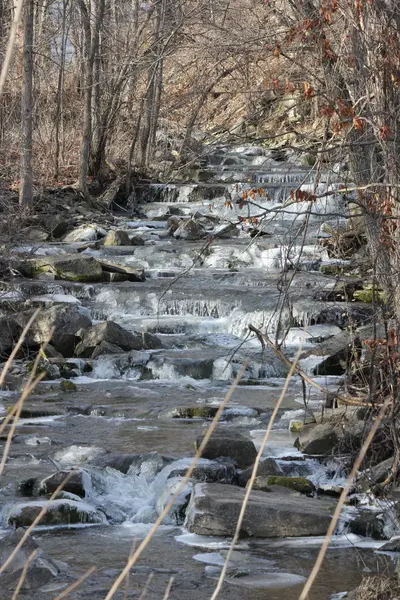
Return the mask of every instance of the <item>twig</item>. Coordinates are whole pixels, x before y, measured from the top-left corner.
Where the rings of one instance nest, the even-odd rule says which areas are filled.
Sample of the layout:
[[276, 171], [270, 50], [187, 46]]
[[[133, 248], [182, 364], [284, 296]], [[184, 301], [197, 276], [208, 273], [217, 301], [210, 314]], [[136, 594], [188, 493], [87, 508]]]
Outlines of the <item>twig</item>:
[[307, 600], [308, 595], [320, 569], [330, 542], [340, 516], [342, 508], [354, 479], [365, 457], [367, 451], [379, 427], [388, 407], [390, 406], [390, 402], [386, 401], [381, 408], [377, 417], [371, 428], [370, 432], [365, 440], [353, 465], [352, 469], [341, 494], [325, 538], [313, 568], [300, 596], [298, 600]]
[[172, 586], [174, 579], [174, 577], [171, 577], [168, 583], [165, 593], [163, 597], [163, 600], [168, 600], [169, 596]]
[[0, 387], [3, 383], [6, 375], [14, 358], [21, 347], [31, 326], [36, 319], [41, 310], [39, 307], [33, 314], [30, 318], [22, 332], [17, 342], [5, 364], [0, 375]]

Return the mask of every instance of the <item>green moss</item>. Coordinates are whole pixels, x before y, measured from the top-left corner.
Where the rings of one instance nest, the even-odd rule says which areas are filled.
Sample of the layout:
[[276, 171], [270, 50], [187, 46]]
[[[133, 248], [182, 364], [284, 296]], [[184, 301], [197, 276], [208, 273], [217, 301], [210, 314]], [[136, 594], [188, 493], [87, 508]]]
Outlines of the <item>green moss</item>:
[[294, 420], [290, 422], [289, 428], [290, 432], [295, 433], [299, 433], [304, 426], [304, 422], [302, 421], [298, 421]]
[[197, 407], [193, 407], [181, 408], [175, 410], [173, 414], [173, 418], [182, 418], [186, 419], [197, 418], [201, 418], [205, 419], [209, 418], [213, 419], [219, 407], [201, 406]]
[[275, 476], [269, 476], [266, 480], [267, 486], [272, 486], [276, 485], [285, 487], [304, 494], [310, 494], [315, 491], [315, 487], [313, 483], [307, 479], [303, 477], [297, 477]]
[[62, 380], [60, 383], [60, 387], [63, 392], [73, 392], [77, 391], [77, 387], [72, 381], [68, 380]]
[[354, 291], [353, 295], [353, 299], [367, 303], [373, 303], [371, 302], [380, 303], [385, 303], [386, 299], [385, 293], [381, 290], [377, 289], [370, 285], [366, 285], [362, 290], [358, 290]]

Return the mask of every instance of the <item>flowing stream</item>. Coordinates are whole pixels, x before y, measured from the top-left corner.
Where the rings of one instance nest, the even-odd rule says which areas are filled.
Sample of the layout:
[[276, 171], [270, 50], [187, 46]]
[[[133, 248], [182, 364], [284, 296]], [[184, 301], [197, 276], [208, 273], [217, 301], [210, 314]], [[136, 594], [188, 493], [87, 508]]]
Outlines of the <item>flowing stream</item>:
[[[296, 185], [314, 191], [313, 168], [299, 166], [298, 158], [248, 146], [211, 150], [203, 160], [208, 182], [195, 184], [155, 184], [141, 190], [142, 219], [120, 216], [119, 227], [143, 237], [145, 245], [84, 250], [84, 254], [110, 259], [121, 265], [145, 268], [147, 280], [139, 283], [80, 284], [57, 281], [32, 283], [29, 293], [42, 302], [75, 302], [96, 321], [113, 320], [128, 330], [158, 334], [164, 349], [99, 356], [88, 373], [77, 358], [76, 391], [54, 397], [55, 382], [42, 382], [19, 423], [1, 488], [3, 534], [7, 527], [7, 516], [21, 500], [17, 484], [33, 477], [44, 478], [57, 468], [84, 467], [85, 504], [102, 516], [97, 524], [66, 527], [38, 527], [36, 537], [50, 557], [66, 562], [76, 577], [95, 564], [96, 572], [69, 598], [103, 599], [134, 546], [142, 540], [159, 513], [170, 476], [185, 470], [190, 463], [197, 435], [209, 425], [210, 417], [223, 399], [235, 375], [247, 360], [244, 376], [222, 418], [222, 427], [239, 429], [258, 446], [284, 382], [286, 367], [269, 351], [262, 352], [257, 338], [248, 336], [249, 323], [279, 337], [284, 326], [292, 324], [284, 346], [288, 356], [338, 332], [349, 316], [349, 307], [323, 299], [335, 282], [321, 272], [321, 266], [334, 263], [318, 243], [324, 221], [335, 227], [343, 223], [346, 206], [341, 196], [329, 193], [342, 182], [339, 174], [319, 179], [316, 192], [323, 196], [310, 207], [306, 202], [284, 205]], [[146, 599], [161, 599], [171, 576], [174, 580], [170, 598], [179, 600], [210, 598], [230, 541], [224, 538], [203, 538], [187, 533], [173, 514], [166, 520], [132, 572], [125, 596], [122, 589], [115, 597], [138, 597], [147, 583]], [[312, 566], [322, 539], [303, 538], [266, 540], [242, 539], [235, 551], [221, 599], [296, 599]], [[390, 558], [374, 553], [374, 541], [347, 534], [345, 527], [332, 544], [310, 598], [324, 600], [356, 586], [365, 572]], [[318, 484], [344, 483], [339, 463], [326, 467], [315, 460], [306, 460], [293, 446], [296, 435], [289, 432], [290, 421], [304, 418], [302, 383], [295, 377], [290, 385], [264, 455], [274, 457], [293, 474], [305, 475]], [[221, 225], [216, 219], [243, 220], [233, 234], [213, 238], [211, 242], [179, 240], [169, 236], [165, 216], [170, 208], [175, 215], [194, 215], [214, 234]], [[121, 471], [101, 461], [106, 451], [114, 456], [138, 455]], [[77, 246], [50, 244], [39, 247], [38, 254], [67, 253]], [[290, 266], [298, 268], [285, 297], [278, 282], [292, 277]], [[317, 409], [323, 397], [310, 389], [309, 407]], [[254, 207], [242, 202], [243, 193], [255, 188]], [[57, 583], [41, 593], [41, 599], [57, 596]], [[338, 377], [323, 377], [322, 384], [335, 390]], [[363, 314], [364, 307], [355, 303], [350, 308], [353, 316]], [[250, 220], [267, 209], [267, 214], [257, 226]], [[2, 392], [5, 406], [17, 395], [10, 392]], [[262, 228], [263, 235], [250, 238], [249, 228]], [[309, 226], [303, 240], [302, 225], [309, 209]], [[312, 373], [313, 361], [302, 365]], [[210, 461], [203, 459], [200, 466], [207, 467]]]

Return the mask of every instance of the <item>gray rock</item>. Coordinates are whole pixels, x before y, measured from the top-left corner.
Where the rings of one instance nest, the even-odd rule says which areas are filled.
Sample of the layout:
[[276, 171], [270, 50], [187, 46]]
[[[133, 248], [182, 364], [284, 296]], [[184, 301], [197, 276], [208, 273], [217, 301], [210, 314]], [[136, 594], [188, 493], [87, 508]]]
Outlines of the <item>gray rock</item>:
[[[78, 307], [69, 305], [54, 305], [40, 313], [33, 324], [28, 335], [28, 340], [38, 345], [50, 341], [55, 349], [65, 357], [70, 357], [73, 355], [76, 343], [79, 339], [78, 334], [91, 325], [91, 321], [89, 317], [81, 311]], [[19, 323], [24, 327], [32, 313], [30, 310], [19, 314], [17, 318]]]
[[17, 260], [12, 261], [12, 266], [22, 274], [27, 277], [37, 278], [44, 274], [50, 274], [56, 279], [79, 282], [96, 282], [102, 280], [102, 269], [100, 264], [93, 257], [82, 255], [63, 255], [61, 256], [46, 256], [23, 260]]
[[52, 495], [61, 483], [65, 481], [68, 476], [69, 478], [64, 485], [62, 489], [64, 492], [68, 492], [80, 497], [85, 498], [85, 479], [88, 480], [90, 476], [83, 470], [73, 472], [72, 476], [70, 471], [63, 470], [65, 471], [59, 471], [52, 475], [51, 475], [40, 482], [38, 492], [41, 495]]
[[[212, 435], [202, 455], [203, 458], [214, 459], [222, 457], [232, 458], [240, 468], [244, 468], [254, 463], [257, 453], [254, 443], [246, 438], [236, 430], [217, 430]], [[202, 441], [202, 435], [196, 439], [196, 447], [198, 448]]]
[[[81, 342], [78, 344], [75, 351], [76, 355], [88, 358], [93, 357], [94, 350], [103, 342], [112, 345], [114, 354], [117, 347], [125, 351], [135, 350], [139, 350], [145, 347], [162, 347], [161, 341], [154, 335], [147, 333], [131, 333], [112, 321], [105, 321], [107, 322], [97, 324], [86, 330], [83, 334]], [[102, 349], [104, 350], [108, 347], [103, 345]]]
[[203, 239], [205, 232], [201, 225], [192, 219], [189, 220], [181, 222], [173, 233], [173, 236], [177, 239], [182, 239], [191, 241]]
[[101, 341], [95, 348], [91, 354], [91, 358], [94, 359], [105, 354], [120, 354], [124, 352], [120, 347], [116, 345], [106, 341]]
[[359, 476], [356, 481], [356, 487], [357, 491], [361, 492], [365, 492], [372, 487], [384, 481], [389, 475], [391, 471], [394, 460], [394, 458], [392, 457], [379, 463], [371, 468], [364, 471]]
[[[214, 483], [214, 482], [231, 484], [235, 481], [236, 472], [234, 464], [228, 463], [211, 462], [208, 464], [199, 464], [195, 467], [191, 477], [192, 480], [196, 482], [201, 482]], [[177, 468], [170, 472], [169, 478], [177, 477], [181, 477], [185, 475], [187, 469], [181, 468], [183, 469]]]
[[7, 524], [16, 527], [26, 527], [31, 525], [43, 508], [47, 510], [40, 522], [40, 525], [45, 525], [58, 526], [74, 524], [102, 524], [106, 523], [106, 519], [102, 514], [98, 513], [94, 507], [84, 502], [77, 502], [70, 500], [45, 500], [26, 503], [17, 503], [12, 505], [9, 509], [5, 509], [5, 520]]
[[[19, 581], [24, 567], [29, 557], [33, 552], [37, 552], [36, 556], [29, 566], [22, 586], [22, 590], [27, 591], [39, 589], [61, 574], [60, 573], [57, 564], [44, 554], [36, 542], [32, 537], [28, 536], [22, 547], [17, 552], [15, 556], [0, 576], [0, 586], [2, 590], [6, 589], [10, 590], [15, 588]], [[25, 532], [23, 529], [18, 529], [3, 537], [0, 541], [0, 565], [3, 565], [21, 540]]]
[[112, 468], [125, 474], [129, 471], [132, 475], [145, 477], [146, 479], [150, 480], [168, 464], [173, 460], [154, 452], [150, 453], [140, 454], [105, 454], [101, 455], [94, 460], [92, 464], [97, 467], [102, 468]]
[[[324, 535], [329, 526], [335, 503], [330, 500], [312, 499], [285, 491], [281, 492], [277, 487], [276, 491], [268, 492], [252, 491], [246, 510], [240, 533], [241, 537], [284, 537]], [[202, 535], [233, 536], [245, 493], [244, 489], [236, 487], [213, 483], [211, 484], [196, 484], [186, 512], [185, 526], [190, 532]]]
[[83, 242], [87, 242], [96, 240], [102, 237], [104, 237], [105, 233], [100, 227], [99, 229], [96, 225], [92, 225], [83, 225], [76, 228], [69, 233], [64, 237], [64, 241], [68, 243]]
[[396, 536], [394, 537], [393, 537], [379, 548], [379, 551], [394, 552], [400, 552], [400, 536]]
[[144, 246], [145, 244], [145, 240], [139, 235], [134, 235], [130, 237], [130, 241], [131, 245], [136, 246]]
[[[257, 477], [280, 476], [284, 475], [283, 471], [276, 461], [272, 458], [267, 458], [259, 463], [256, 475]], [[240, 486], [245, 487], [252, 474], [252, 468], [249, 468], [242, 471], [238, 476], [238, 482]]]
[[349, 531], [354, 534], [379, 540], [387, 539], [388, 536], [384, 533], [385, 523], [380, 513], [378, 513], [366, 510], [362, 510], [348, 525]]
[[311, 431], [306, 442], [302, 444], [302, 449], [305, 454], [314, 455], [325, 455], [330, 454], [337, 444], [339, 439], [336, 430], [335, 425], [330, 423], [325, 423], [314, 427]]
[[126, 231], [120, 230], [110, 230], [104, 240], [104, 246], [127, 246], [131, 245], [131, 241]]

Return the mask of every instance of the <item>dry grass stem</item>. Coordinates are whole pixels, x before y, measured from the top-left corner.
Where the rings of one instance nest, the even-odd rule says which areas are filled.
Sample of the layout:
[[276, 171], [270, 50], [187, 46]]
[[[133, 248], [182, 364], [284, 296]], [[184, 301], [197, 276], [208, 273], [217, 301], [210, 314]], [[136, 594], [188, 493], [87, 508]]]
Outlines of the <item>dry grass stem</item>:
[[224, 409], [229, 402], [247, 366], [247, 361], [241, 369], [227, 393], [223, 401], [219, 407], [210, 426], [207, 431], [182, 481], [166, 506], [153, 525], [151, 529], [136, 551], [128, 560], [126, 565], [121, 573], [115, 581], [105, 599], [110, 600], [113, 596], [125, 578], [128, 572], [137, 561], [162, 523], [165, 518], [168, 514], [173, 506], [175, 500], [184, 488], [188, 480], [191, 476], [220, 418]]
[[273, 425], [283, 400], [286, 394], [289, 384], [294, 372], [301, 352], [301, 347], [297, 353], [296, 357], [286, 378], [285, 383], [277, 403], [271, 416], [263, 439], [255, 460], [251, 476], [247, 485], [246, 492], [236, 526], [235, 532], [227, 553], [227, 555], [215, 589], [211, 598], [211, 600], [215, 600], [217, 597], [222, 587], [226, 574], [231, 556], [235, 546], [238, 540], [246, 509], [256, 476], [259, 464]]
[[342, 508], [354, 479], [365, 457], [366, 453], [391, 402], [388, 400], [382, 406], [378, 415], [375, 420], [367, 437], [364, 442], [354, 463], [352, 469], [340, 496], [335, 511], [333, 515], [325, 538], [320, 550], [313, 568], [300, 596], [298, 600], [307, 600], [309, 593], [323, 562], [327, 550], [341, 513]]
[[163, 597], [163, 600], [168, 600], [172, 586], [174, 579], [174, 577], [171, 577], [167, 586], [165, 593]]
[[148, 577], [146, 581], [145, 585], [139, 598], [139, 600], [144, 600], [151, 582], [154, 577], [154, 573], [152, 572], [151, 572]]
[[26, 561], [23, 568], [21, 575], [16, 588], [12, 596], [11, 600], [16, 600], [18, 596], [26, 577], [27, 573], [27, 572], [32, 561], [34, 560], [38, 553], [38, 550], [34, 550], [30, 555]]
[[[47, 511], [47, 506], [44, 506], [32, 523], [25, 531], [21, 539], [10, 555], [0, 568], [0, 575], [7, 567], [11, 563], [18, 551], [23, 545], [30, 534], [38, 524], [46, 513]], [[58, 494], [63, 488], [75, 472], [71, 471], [60, 484], [53, 493], [49, 499], [51, 501], [55, 499]]]
[[96, 570], [96, 569], [95, 565], [87, 571], [75, 582], [54, 598], [54, 600], [60, 600], [65, 597], [71, 592], [75, 590], [78, 587]]
[[355, 592], [354, 600], [395, 600], [400, 597], [400, 585], [398, 579], [394, 577], [389, 577], [381, 575], [365, 577]]

